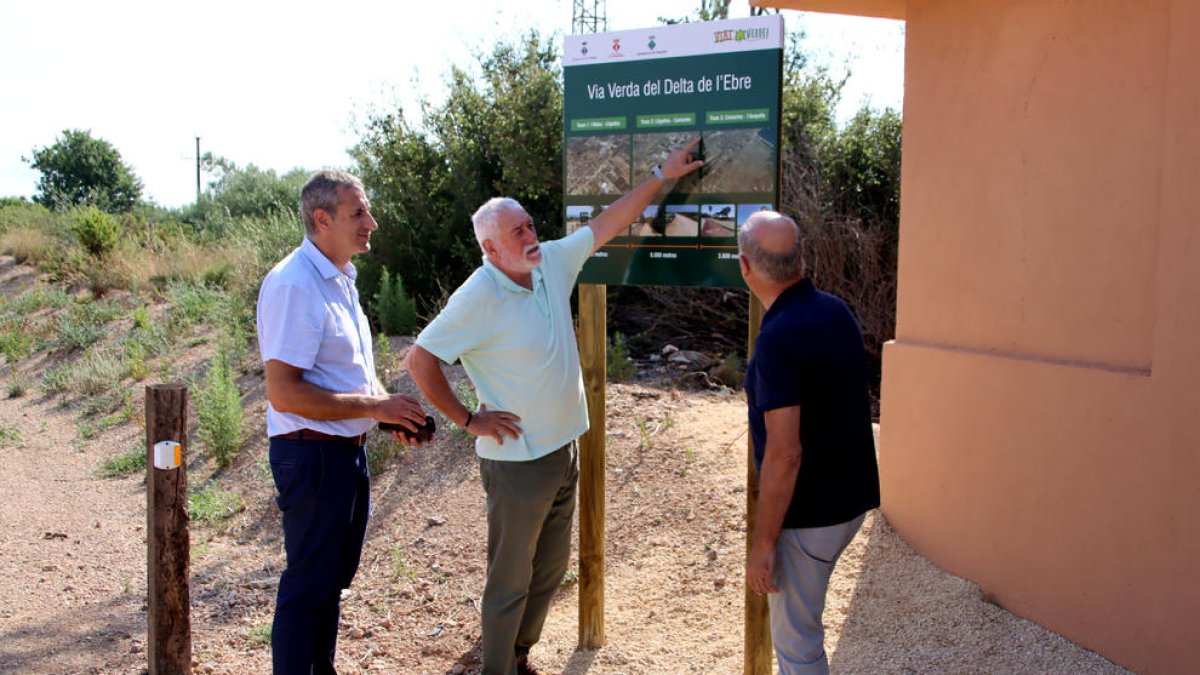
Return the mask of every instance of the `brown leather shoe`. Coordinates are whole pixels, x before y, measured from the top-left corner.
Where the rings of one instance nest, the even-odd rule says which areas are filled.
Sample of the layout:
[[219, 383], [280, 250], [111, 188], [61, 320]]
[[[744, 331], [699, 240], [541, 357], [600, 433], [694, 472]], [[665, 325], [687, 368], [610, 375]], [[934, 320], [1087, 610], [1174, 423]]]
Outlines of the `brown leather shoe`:
[[516, 663], [516, 667], [518, 675], [549, 675], [546, 671], [539, 670], [527, 655], [519, 658]]

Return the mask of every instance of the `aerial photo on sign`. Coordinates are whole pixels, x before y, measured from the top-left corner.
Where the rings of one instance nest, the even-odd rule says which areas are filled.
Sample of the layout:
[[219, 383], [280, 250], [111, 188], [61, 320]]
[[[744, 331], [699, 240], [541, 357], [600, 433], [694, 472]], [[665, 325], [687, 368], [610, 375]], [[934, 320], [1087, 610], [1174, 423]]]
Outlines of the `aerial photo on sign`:
[[645, 180], [670, 152], [700, 137], [695, 153], [706, 162], [702, 170], [676, 181], [630, 226], [628, 236], [618, 236], [593, 254], [578, 277], [582, 284], [742, 287], [736, 252], [736, 230], [750, 213], [779, 204], [779, 120], [784, 22], [780, 16], [759, 16], [746, 19], [683, 24], [617, 32], [568, 36], [564, 43], [564, 204], [568, 232], [584, 225], [621, 194]]

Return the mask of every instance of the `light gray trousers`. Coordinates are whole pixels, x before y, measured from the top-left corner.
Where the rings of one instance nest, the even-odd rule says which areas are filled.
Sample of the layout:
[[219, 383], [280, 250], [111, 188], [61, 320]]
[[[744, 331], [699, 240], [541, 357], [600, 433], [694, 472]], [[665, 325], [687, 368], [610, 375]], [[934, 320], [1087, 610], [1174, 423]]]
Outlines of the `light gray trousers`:
[[768, 594], [772, 640], [780, 675], [827, 675], [829, 668], [823, 644], [824, 632], [822, 620], [829, 580], [838, 558], [859, 530], [865, 518], [865, 513], [850, 521], [829, 527], [782, 529], [776, 544], [775, 583], [780, 592]]

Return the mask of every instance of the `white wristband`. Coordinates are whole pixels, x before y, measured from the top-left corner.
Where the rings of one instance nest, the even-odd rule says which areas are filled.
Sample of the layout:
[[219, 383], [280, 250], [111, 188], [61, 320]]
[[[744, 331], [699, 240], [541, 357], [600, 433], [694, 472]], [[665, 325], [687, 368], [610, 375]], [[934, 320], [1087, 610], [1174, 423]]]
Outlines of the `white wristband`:
[[662, 170], [661, 165], [655, 165], [651, 170], [652, 174], [656, 177], [661, 181], [665, 183], [668, 180]]

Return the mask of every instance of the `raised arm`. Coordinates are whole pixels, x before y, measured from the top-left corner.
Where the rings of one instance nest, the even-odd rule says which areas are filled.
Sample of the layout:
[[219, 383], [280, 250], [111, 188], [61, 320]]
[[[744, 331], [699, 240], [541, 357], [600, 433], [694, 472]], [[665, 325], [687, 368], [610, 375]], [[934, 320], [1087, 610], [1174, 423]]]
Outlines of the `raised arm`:
[[691, 152], [702, 139], [696, 138], [683, 147], [672, 152], [660, 167], [663, 178], [652, 174], [608, 207], [588, 224], [592, 228], [595, 242], [593, 253], [623, 231], [640, 216], [666, 182], [683, 176], [703, 166], [703, 160], [692, 160]]

